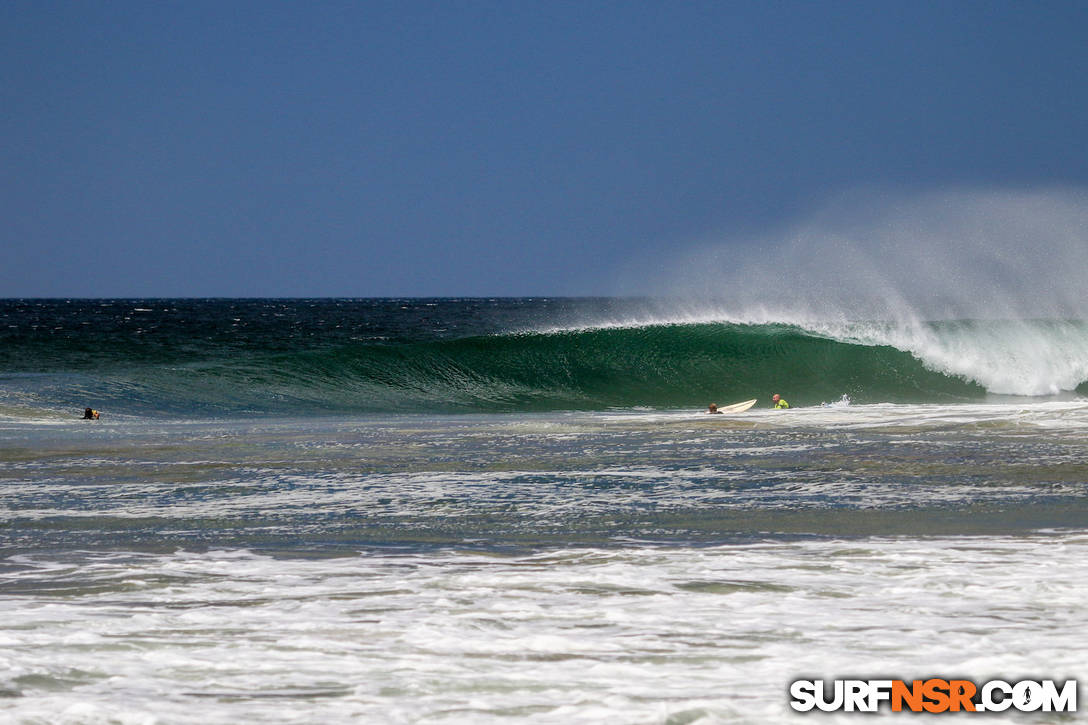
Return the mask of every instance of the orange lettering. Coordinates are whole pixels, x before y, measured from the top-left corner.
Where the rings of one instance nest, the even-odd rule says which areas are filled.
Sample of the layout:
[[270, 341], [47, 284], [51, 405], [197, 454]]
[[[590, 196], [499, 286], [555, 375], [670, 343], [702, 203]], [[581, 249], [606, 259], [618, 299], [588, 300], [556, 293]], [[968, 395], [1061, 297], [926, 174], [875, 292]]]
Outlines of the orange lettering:
[[946, 680], [934, 678], [924, 682], [922, 690], [923, 694], [929, 701], [923, 703], [923, 707], [927, 712], [936, 713], [946, 712], [949, 708], [949, 684]]
[[960, 711], [961, 707], [965, 711], [976, 711], [975, 704], [971, 701], [976, 692], [976, 686], [970, 680], [952, 680], [949, 682], [950, 700], [950, 707], [951, 711]]
[[923, 709], [922, 688], [922, 681], [918, 680], [914, 680], [911, 687], [907, 687], [906, 683], [901, 680], [896, 680], [892, 682], [891, 703], [891, 709], [896, 712], [902, 711], [904, 700], [912, 712], [919, 712]]

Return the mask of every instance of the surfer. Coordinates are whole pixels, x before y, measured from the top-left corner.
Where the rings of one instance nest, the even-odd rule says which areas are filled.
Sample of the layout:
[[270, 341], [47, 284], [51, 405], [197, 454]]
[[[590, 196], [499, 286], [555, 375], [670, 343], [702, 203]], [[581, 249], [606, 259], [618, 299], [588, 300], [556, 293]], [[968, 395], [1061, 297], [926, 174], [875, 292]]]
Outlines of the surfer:
[[772, 401], [774, 401], [774, 409], [787, 409], [790, 407], [787, 401], [778, 394], [774, 394], [772, 397]]
[[708, 407], [708, 414], [721, 414], [721, 411], [718, 410], [716, 403], [710, 403]]
[[100, 412], [89, 407], [85, 408], [83, 419], [88, 420], [98, 420], [100, 417]]

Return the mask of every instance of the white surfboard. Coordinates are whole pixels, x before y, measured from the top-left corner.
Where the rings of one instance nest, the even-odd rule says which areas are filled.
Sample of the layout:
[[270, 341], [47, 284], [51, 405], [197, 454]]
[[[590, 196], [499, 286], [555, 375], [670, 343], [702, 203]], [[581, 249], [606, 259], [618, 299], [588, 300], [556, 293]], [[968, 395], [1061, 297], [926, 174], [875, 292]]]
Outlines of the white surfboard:
[[754, 405], [757, 401], [757, 399], [751, 399], [751, 400], [740, 402], [726, 406], [721, 406], [717, 408], [719, 413], [738, 413], [746, 411]]

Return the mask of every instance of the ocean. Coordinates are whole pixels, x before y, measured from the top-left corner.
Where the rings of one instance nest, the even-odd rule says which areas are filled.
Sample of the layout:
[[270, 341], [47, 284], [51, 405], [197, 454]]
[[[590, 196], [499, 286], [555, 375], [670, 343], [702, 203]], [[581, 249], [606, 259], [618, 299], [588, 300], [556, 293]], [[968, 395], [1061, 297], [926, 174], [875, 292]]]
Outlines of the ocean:
[[[1088, 679], [1088, 321], [1066, 319], [872, 320], [748, 313], [666, 299], [99, 300], [0, 300], [0, 721], [17, 723], [705, 723], [858, 722], [861, 713], [798, 714], [790, 708], [789, 683], [799, 679], [958, 677], [973, 680]], [[1007, 712], [999, 722], [1079, 722], [1080, 714]], [[706, 406], [759, 399], [742, 414], [707, 416]], [[770, 408], [774, 392], [791, 402], [788, 411]], [[100, 420], [81, 420], [86, 406], [101, 411]]]

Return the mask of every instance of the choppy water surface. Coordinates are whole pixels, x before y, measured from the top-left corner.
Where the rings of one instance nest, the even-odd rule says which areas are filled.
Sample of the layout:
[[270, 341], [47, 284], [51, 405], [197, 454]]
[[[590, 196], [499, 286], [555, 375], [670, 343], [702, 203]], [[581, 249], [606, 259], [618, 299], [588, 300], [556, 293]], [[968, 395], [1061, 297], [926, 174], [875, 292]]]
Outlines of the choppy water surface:
[[[791, 720], [786, 685], [798, 677], [1078, 678], [1088, 682], [1088, 564], [1088, 323], [1078, 319], [844, 320], [677, 307], [674, 300], [594, 299], [274, 300], [0, 300], [0, 722], [35, 723], [454, 722], [761, 723]], [[706, 404], [761, 399], [743, 415], [705, 416]], [[775, 391], [797, 406], [786, 412], [767, 409]], [[86, 405], [103, 411], [100, 421], [76, 420]]]
[[714, 416], [664, 411], [181, 420], [129, 417], [95, 422], [10, 417], [0, 428], [0, 713], [16, 722], [770, 722], [790, 720], [786, 684], [797, 677], [923, 676], [1088, 678], [1088, 506], [1088, 403], [1073, 401], [980, 405], [854, 405]]

